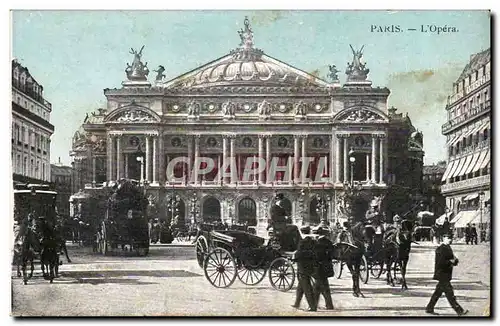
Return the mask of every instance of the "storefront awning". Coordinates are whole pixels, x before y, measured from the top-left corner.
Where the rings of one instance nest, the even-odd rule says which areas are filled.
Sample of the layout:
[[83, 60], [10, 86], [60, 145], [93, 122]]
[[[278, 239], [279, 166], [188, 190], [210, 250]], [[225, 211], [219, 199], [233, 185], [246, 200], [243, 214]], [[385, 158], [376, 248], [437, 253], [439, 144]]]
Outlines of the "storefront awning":
[[475, 210], [471, 210], [469, 211], [462, 211], [457, 214], [457, 216], [461, 215], [461, 217], [455, 222], [454, 223], [454, 227], [457, 228], [462, 228], [466, 227], [468, 223], [473, 223], [470, 221], [474, 220], [478, 213], [479, 212]]
[[478, 152], [474, 153], [472, 160], [464, 174], [466, 175], [472, 172], [472, 171], [474, 167], [477, 163], [478, 160], [481, 155], [482, 152]]
[[[482, 221], [482, 224], [490, 223], [491, 216], [490, 210], [486, 210], [484, 208], [481, 214], [481, 211], [479, 210], [477, 215], [472, 219], [470, 223], [479, 225]], [[482, 213], [482, 217], [481, 215]]]
[[490, 150], [483, 150], [480, 155], [474, 167], [471, 172], [473, 173], [479, 170], [481, 166], [481, 165], [489, 151]]
[[480, 169], [483, 169], [489, 165], [490, 161], [490, 150], [487, 150], [487, 153], [485, 157], [480, 166]]
[[468, 157], [463, 157], [461, 158], [460, 158], [458, 163], [456, 167], [450, 174], [449, 178], [453, 178], [457, 176], [463, 167], [467, 158]]
[[451, 224], [452, 222], [452, 224], [457, 222], [458, 220], [462, 218], [463, 214], [463, 211], [460, 211], [450, 222]]
[[449, 213], [446, 213], [442, 215], [437, 219], [436, 219], [435, 223], [438, 225], [442, 225], [447, 217], [449, 219], [452, 214], [452, 212], [447, 212]]
[[450, 174], [450, 173], [454, 168], [458, 162], [457, 160], [456, 160], [449, 163], [448, 164], [444, 173], [441, 181], [446, 181], [446, 180]]
[[466, 173], [465, 172], [469, 166], [473, 158], [473, 155], [470, 155], [466, 157], [463, 166], [457, 174], [457, 176], [462, 176]]
[[454, 146], [459, 139], [461, 138], [461, 134], [458, 134], [456, 135], [449, 140], [447, 144], [449, 146]]
[[470, 200], [474, 200], [474, 199], [478, 198], [479, 194], [478, 196], [478, 193], [474, 193], [476, 194], [473, 194], [466, 196], [464, 200], [466, 201]]

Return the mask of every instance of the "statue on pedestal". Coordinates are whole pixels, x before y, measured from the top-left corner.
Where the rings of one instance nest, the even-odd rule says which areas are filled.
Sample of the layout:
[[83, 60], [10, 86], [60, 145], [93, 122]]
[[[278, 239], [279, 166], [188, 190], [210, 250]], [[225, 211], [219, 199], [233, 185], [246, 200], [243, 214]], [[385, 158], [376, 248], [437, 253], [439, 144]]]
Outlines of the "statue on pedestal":
[[138, 53], [133, 47], [129, 53], [134, 55], [133, 61], [131, 65], [127, 63], [127, 67], [125, 71], [127, 75], [128, 80], [137, 81], [143, 81], [147, 80], [147, 77], [149, 73], [149, 69], [147, 67], [147, 61], [145, 65], [141, 62], [142, 52], [143, 48], [144, 50], [144, 44]]
[[351, 49], [353, 53], [353, 62], [348, 64], [346, 71], [348, 77], [348, 81], [366, 81], [369, 70], [364, 63], [360, 62], [363, 55], [363, 51], [364, 45], [357, 51], [350, 45]]

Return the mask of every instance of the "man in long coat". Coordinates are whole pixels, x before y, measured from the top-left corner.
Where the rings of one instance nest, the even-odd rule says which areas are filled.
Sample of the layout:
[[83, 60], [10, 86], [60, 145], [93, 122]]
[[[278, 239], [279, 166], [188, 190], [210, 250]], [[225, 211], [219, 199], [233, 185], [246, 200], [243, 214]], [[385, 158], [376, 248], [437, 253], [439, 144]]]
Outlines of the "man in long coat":
[[314, 290], [316, 303], [319, 303], [320, 294], [324, 297], [327, 310], [334, 310], [328, 278], [334, 276], [333, 266], [332, 262], [334, 250], [333, 243], [325, 236], [329, 233], [321, 227], [317, 229], [318, 238], [315, 245], [315, 254], [317, 262], [315, 277], [316, 282]]
[[300, 241], [298, 249], [295, 253], [293, 258], [297, 263], [297, 268], [298, 284], [296, 292], [296, 299], [293, 307], [299, 309], [302, 298], [305, 294], [309, 307], [308, 311], [317, 311], [317, 301], [316, 301], [313, 289], [312, 282], [316, 267], [316, 259], [314, 250], [315, 248], [314, 240], [310, 237], [306, 237]]
[[453, 251], [450, 245], [451, 241], [451, 236], [448, 232], [443, 235], [443, 241], [436, 250], [435, 259], [434, 275], [433, 279], [438, 281], [436, 288], [426, 308], [426, 313], [434, 314], [434, 309], [435, 305], [443, 293], [445, 294], [448, 301], [457, 314], [460, 316], [467, 314], [469, 310], [464, 310], [457, 302], [451, 282], [452, 276], [453, 266], [457, 266], [459, 261], [454, 255]]

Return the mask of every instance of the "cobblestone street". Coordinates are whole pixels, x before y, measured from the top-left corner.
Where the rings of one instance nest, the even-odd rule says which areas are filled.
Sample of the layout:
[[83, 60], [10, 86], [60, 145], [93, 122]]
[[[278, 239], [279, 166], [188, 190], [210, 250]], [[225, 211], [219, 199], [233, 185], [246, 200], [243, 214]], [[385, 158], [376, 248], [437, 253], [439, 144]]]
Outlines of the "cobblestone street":
[[[51, 284], [40, 276], [40, 269], [37, 265], [34, 278], [26, 285], [12, 273], [13, 301], [12, 311], [14, 315], [34, 316], [136, 316], [199, 315], [240, 316], [263, 315], [350, 316], [426, 316], [424, 309], [436, 284], [432, 279], [434, 252], [435, 245], [422, 243], [412, 249], [407, 276], [409, 290], [403, 292], [399, 286], [393, 287], [386, 285], [384, 275], [379, 279], [370, 278], [367, 284], [360, 284], [366, 298], [354, 298], [351, 293], [351, 280], [349, 272], [344, 272], [341, 279], [329, 278], [335, 307], [334, 311], [320, 310], [316, 313], [306, 312], [307, 305], [305, 299], [300, 310], [296, 310], [291, 307], [295, 297], [295, 286], [290, 292], [282, 293], [272, 289], [267, 277], [257, 286], [246, 286], [237, 280], [229, 289], [218, 289], [211, 286], [196, 263], [193, 246], [157, 246], [152, 248], [150, 256], [145, 258], [125, 257], [108, 257], [93, 255], [80, 249], [69, 249], [73, 263], [67, 264], [65, 258], [60, 270], [60, 277]], [[461, 263], [454, 271], [453, 283], [458, 301], [465, 308], [470, 310], [470, 316], [482, 316], [489, 305], [490, 291], [489, 259], [490, 253], [489, 244], [470, 246], [454, 243], [453, 248]], [[441, 316], [455, 316], [443, 295], [434, 310]], [[321, 298], [320, 308], [325, 305]]]

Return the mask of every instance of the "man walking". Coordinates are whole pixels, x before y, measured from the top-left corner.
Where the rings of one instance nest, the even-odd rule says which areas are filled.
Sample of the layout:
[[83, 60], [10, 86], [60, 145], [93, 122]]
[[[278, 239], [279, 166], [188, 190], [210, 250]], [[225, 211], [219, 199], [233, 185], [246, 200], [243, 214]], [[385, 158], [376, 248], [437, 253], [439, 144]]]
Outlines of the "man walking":
[[324, 297], [327, 310], [334, 310], [328, 278], [334, 276], [334, 274], [332, 262], [334, 249], [332, 242], [326, 237], [328, 233], [325, 229], [319, 227], [317, 231], [319, 237], [316, 242], [315, 247], [315, 252], [317, 263], [315, 277], [316, 281], [314, 290], [316, 306], [319, 302], [320, 294]]
[[471, 230], [470, 232], [470, 236], [471, 244], [473, 244], [477, 245], [478, 241], [478, 235], [477, 230], [475, 224], [472, 224]]
[[472, 229], [470, 223], [467, 223], [465, 230], [465, 239], [467, 246], [470, 242], [472, 245]]
[[459, 316], [462, 316], [468, 313], [468, 310], [464, 310], [457, 302], [451, 282], [452, 276], [453, 266], [457, 266], [459, 261], [455, 256], [450, 246], [451, 241], [451, 237], [449, 233], [445, 233], [443, 236], [443, 241], [436, 250], [434, 275], [433, 279], [438, 281], [436, 288], [426, 308], [426, 313], [434, 314], [434, 306], [444, 292], [448, 301], [452, 307]]
[[308, 311], [317, 311], [317, 302], [313, 290], [312, 281], [312, 277], [315, 271], [316, 259], [314, 251], [314, 240], [310, 237], [306, 237], [299, 242], [298, 250], [295, 252], [294, 259], [297, 263], [298, 284], [296, 292], [296, 297], [295, 304], [291, 307], [299, 309], [302, 298], [305, 294], [309, 307]]

